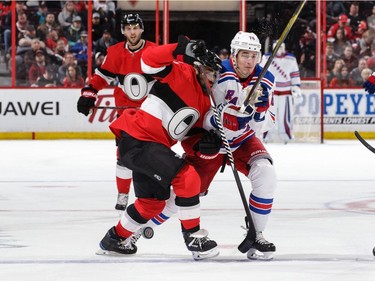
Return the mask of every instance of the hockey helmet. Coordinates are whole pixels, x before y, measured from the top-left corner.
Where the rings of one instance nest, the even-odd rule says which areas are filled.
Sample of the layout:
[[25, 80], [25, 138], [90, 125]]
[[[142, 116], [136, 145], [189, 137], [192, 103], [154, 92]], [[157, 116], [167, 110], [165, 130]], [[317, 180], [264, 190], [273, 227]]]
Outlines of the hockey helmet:
[[235, 58], [240, 50], [244, 50], [257, 52], [258, 54], [257, 63], [259, 63], [261, 59], [261, 45], [259, 40], [257, 36], [253, 33], [239, 31], [234, 37], [231, 42], [231, 53], [233, 57], [234, 58]]
[[124, 14], [121, 20], [121, 30], [123, 30], [126, 25], [134, 25], [138, 24], [141, 29], [144, 30], [144, 26], [143, 21], [139, 15], [140, 14], [134, 13], [136, 14], [130, 13], [128, 14]]
[[[277, 56], [281, 56], [286, 52], [285, 47], [285, 43], [283, 42], [280, 46], [276, 54]], [[275, 41], [273, 44], [272, 49], [274, 50], [278, 41]]]

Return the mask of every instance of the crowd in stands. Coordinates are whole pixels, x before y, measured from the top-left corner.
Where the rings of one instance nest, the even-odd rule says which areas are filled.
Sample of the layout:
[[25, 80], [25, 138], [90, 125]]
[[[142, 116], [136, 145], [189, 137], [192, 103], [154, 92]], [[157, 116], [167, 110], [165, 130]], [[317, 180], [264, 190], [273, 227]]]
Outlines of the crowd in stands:
[[[88, 32], [87, 28], [88, 10], [87, 1], [16, 1], [16, 55], [15, 60], [16, 86], [47, 87], [83, 87], [87, 78], [88, 44]], [[107, 47], [118, 42], [109, 35], [115, 30], [116, 1], [100, 0], [92, 1], [93, 9], [92, 26], [93, 44], [92, 48], [93, 58], [93, 67], [97, 67], [98, 56], [104, 58]], [[1, 40], [4, 44], [4, 59], [8, 69], [12, 67], [11, 58], [11, 23], [12, 19], [11, 6], [11, 1], [0, 1], [0, 28]]]
[[372, 72], [375, 71], [375, 1], [327, 1], [327, 28], [326, 57], [326, 70], [327, 72], [326, 87], [338, 88], [343, 87], [360, 87]]
[[[87, 79], [88, 42], [88, 32], [87, 28], [88, 12], [87, 1], [16, 1], [16, 86], [74, 86], [81, 87]], [[327, 37], [326, 46], [326, 87], [360, 87], [371, 71], [375, 71], [375, 1], [345, 1], [333, 0], [326, 2]], [[117, 9], [117, 1], [103, 0], [93, 0], [92, 27], [92, 70], [99, 66], [105, 57], [107, 48], [122, 39], [111, 35], [116, 33], [119, 28], [116, 24], [116, 14], [121, 13]], [[299, 20], [306, 22], [306, 28], [299, 40], [298, 51], [294, 50], [299, 64], [301, 77], [315, 77], [316, 53], [316, 45], [315, 14], [308, 18], [307, 14]], [[4, 44], [6, 66], [11, 69], [11, 11], [10, 6], [12, 1], [0, 1], [0, 28], [1, 40]], [[226, 49], [223, 55], [218, 48], [217, 53], [226, 57], [230, 54]]]

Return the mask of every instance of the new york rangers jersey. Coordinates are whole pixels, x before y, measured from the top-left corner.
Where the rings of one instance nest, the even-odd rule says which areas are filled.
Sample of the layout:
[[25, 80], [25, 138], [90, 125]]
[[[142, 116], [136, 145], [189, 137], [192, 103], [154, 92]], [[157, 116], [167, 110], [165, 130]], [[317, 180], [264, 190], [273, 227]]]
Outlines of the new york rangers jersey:
[[[275, 85], [274, 94], [276, 95], [291, 94], [291, 86], [300, 86], [301, 83], [300, 78], [300, 74], [298, 64], [295, 56], [289, 53], [285, 53], [280, 56], [275, 56], [270, 65], [268, 70], [274, 75], [275, 79]], [[264, 55], [260, 64], [262, 66], [264, 66], [271, 54], [268, 53]]]
[[[215, 100], [219, 113], [221, 116], [227, 105], [232, 104], [240, 108], [243, 104], [248, 92], [246, 87], [254, 85], [262, 69], [257, 63], [252, 74], [248, 78], [244, 79], [240, 78], [236, 73], [231, 60], [227, 59], [222, 62], [222, 69], [218, 80], [213, 87], [213, 91]], [[256, 112], [246, 127], [238, 131], [234, 131], [224, 128], [225, 133], [232, 150], [236, 149], [249, 138], [254, 137], [256, 133], [260, 134], [269, 130], [273, 126], [275, 121], [273, 113], [267, 110], [261, 113]], [[271, 102], [273, 93], [274, 81], [274, 77], [268, 70], [261, 81], [262, 88], [267, 89], [269, 93], [269, 99]], [[216, 127], [213, 110], [210, 110], [207, 114], [204, 121], [204, 127], [207, 131]], [[224, 148], [222, 148], [221, 153], [226, 153]]]

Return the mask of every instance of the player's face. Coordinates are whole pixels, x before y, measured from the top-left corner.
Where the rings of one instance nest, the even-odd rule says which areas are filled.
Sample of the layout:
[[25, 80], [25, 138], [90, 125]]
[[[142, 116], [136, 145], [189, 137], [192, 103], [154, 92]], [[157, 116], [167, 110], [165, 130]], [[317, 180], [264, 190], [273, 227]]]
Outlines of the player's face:
[[140, 42], [143, 31], [138, 24], [134, 25], [126, 25], [124, 28], [124, 34], [127, 39], [127, 41], [128, 45], [133, 46], [137, 46], [139, 43]]
[[241, 72], [241, 76], [248, 77], [253, 71], [257, 62], [258, 56], [258, 52], [250, 51], [240, 50], [237, 55], [236, 59], [237, 67], [240, 71]]

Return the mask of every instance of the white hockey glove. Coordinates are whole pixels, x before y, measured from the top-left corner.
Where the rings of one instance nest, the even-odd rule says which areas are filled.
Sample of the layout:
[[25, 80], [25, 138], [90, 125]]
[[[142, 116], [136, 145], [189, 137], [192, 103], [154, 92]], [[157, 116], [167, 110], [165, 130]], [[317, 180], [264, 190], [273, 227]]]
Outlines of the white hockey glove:
[[[262, 112], [266, 111], [269, 107], [269, 94], [268, 90], [259, 85], [257, 89], [255, 90], [250, 98], [249, 103], [250, 106], [255, 109], [256, 112]], [[248, 94], [253, 86], [248, 86], [245, 88], [247, 92]]]
[[300, 100], [298, 99], [302, 98], [302, 94], [301, 90], [299, 86], [293, 86], [291, 87], [291, 91], [293, 98], [296, 100]]

